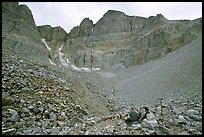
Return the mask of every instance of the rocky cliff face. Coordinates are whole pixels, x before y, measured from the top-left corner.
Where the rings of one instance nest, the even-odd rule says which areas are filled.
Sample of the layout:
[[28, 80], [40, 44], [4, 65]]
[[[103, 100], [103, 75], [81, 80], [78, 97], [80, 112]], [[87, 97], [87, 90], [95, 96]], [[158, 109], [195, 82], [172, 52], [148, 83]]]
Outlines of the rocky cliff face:
[[[60, 27], [52, 27], [48, 25], [36, 27], [31, 12], [26, 6], [15, 3], [3, 3], [2, 14], [2, 113], [2, 134], [21, 135], [101, 135], [166, 135], [170, 134], [175, 135], [191, 135], [202, 134], [202, 84], [202, 43], [201, 38], [202, 18], [191, 21], [187, 20], [177, 21], [169, 21], [160, 14], [147, 18], [129, 16], [117, 11], [108, 11], [99, 22], [95, 24], [86, 17], [80, 25], [74, 28], [68, 34]], [[149, 106], [150, 112], [154, 113], [156, 122], [146, 125], [145, 123], [128, 125], [124, 122], [132, 105], [139, 109], [140, 105]], [[103, 71], [96, 73], [78, 73], [65, 67], [70, 66], [76, 70], [87, 70], [87, 68], [79, 68], [75, 67], [99, 67], [104, 69], [113, 67], [115, 71]], [[185, 46], [163, 58], [154, 62], [150, 62], [140, 66], [127, 69], [120, 70], [120, 63], [126, 67], [133, 65], [141, 64], [162, 57], [183, 45]], [[67, 66], [61, 68], [53, 66], [50, 64]], [[156, 123], [159, 127], [154, 127]]]
[[[2, 34], [2, 39], [3, 47], [8, 47], [26, 56], [33, 58], [37, 58], [43, 61], [48, 61], [49, 58], [57, 65], [66, 65], [64, 62], [72, 64], [77, 67], [82, 68], [82, 67], [91, 68], [109, 69], [113, 66], [120, 64], [126, 67], [140, 64], [163, 57], [172, 51], [190, 42], [201, 33], [202, 25], [202, 18], [194, 20], [168, 20], [161, 14], [147, 18], [135, 16], [129, 16], [119, 11], [109, 10], [95, 25], [89, 18], [85, 18], [80, 25], [75, 27], [68, 33], [62, 27], [51, 27], [50, 25], [38, 26], [36, 27], [31, 11], [24, 5], [18, 5], [18, 3], [3, 3], [2, 14], [3, 18], [2, 27], [3, 27]], [[46, 50], [45, 43], [48, 46]], [[44, 38], [44, 44], [42, 41]]]
[[57, 62], [57, 64], [61, 63], [59, 61], [59, 57], [58, 50], [64, 43], [65, 39], [67, 35], [66, 31], [63, 28], [59, 27], [52, 27], [49, 25], [45, 25], [43, 26], [39, 26], [37, 27], [41, 35], [42, 39], [45, 39], [47, 44], [51, 49], [49, 52], [49, 56], [52, 61]]
[[75, 38], [79, 37], [88, 36], [91, 34], [93, 26], [93, 21], [89, 20], [89, 18], [85, 18], [80, 24], [80, 26], [74, 27], [71, 31], [68, 36], [70, 37], [68, 38]]
[[84, 19], [79, 26], [73, 28], [64, 40], [64, 45], [62, 51], [72, 64], [76, 65], [78, 67], [98, 67], [102, 69], [107, 69], [119, 63], [126, 67], [134, 65], [142, 64], [148, 61], [157, 59], [163, 57], [168, 53], [190, 42], [200, 34], [202, 26], [202, 19], [192, 20], [167, 20], [164, 16], [160, 14], [146, 18], [134, 16], [130, 16], [126, 15], [122, 12], [110, 10], [95, 24], [87, 18]]
[[6, 52], [3, 50], [10, 49], [7, 51], [10, 51], [18, 53], [26, 57], [39, 60], [44, 62], [48, 62], [48, 53], [42, 41], [41, 42], [41, 37], [39, 32], [36, 26], [33, 18], [32, 13], [29, 8], [25, 5], [18, 5], [18, 3], [17, 2], [13, 3], [9, 2], [3, 2], [2, 5], [2, 43], [3, 51]]

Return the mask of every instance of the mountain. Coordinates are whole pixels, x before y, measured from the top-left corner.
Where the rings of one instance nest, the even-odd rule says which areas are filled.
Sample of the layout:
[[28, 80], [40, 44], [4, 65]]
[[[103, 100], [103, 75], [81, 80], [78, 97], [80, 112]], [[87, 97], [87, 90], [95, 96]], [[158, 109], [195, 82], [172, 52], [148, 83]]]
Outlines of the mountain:
[[4, 50], [9, 48], [9, 51], [15, 52], [24, 56], [28, 58], [35, 59], [44, 62], [49, 62], [48, 59], [48, 52], [43, 43], [41, 39], [41, 36], [35, 24], [31, 10], [25, 5], [20, 5], [16, 2], [12, 2], [6, 3], [8, 2], [3, 2], [2, 5], [2, 42], [3, 50]]
[[143, 64], [149, 61], [161, 58], [165, 56], [170, 52], [184, 45], [189, 43], [198, 36], [201, 31], [202, 25], [202, 18], [194, 20], [168, 20], [161, 14], [147, 18], [136, 16], [129, 16], [122, 12], [113, 10], [107, 11], [99, 21], [94, 24], [89, 18], [85, 18], [80, 24], [81, 25], [74, 27], [68, 34], [62, 27], [51, 27], [50, 25], [36, 26], [31, 12], [26, 5], [18, 5], [18, 3], [9, 3], [4, 2], [2, 9], [2, 18], [3, 20], [2, 25], [3, 29], [2, 34], [2, 39], [3, 47], [9, 47], [15, 51], [20, 53], [27, 57], [35, 58], [41, 61], [50, 62], [58, 66], [63, 66], [79, 68], [90, 68], [109, 69], [113, 66], [120, 64], [127, 68], [131, 66]]
[[[108, 69], [115, 65], [120, 64], [127, 68], [128, 67], [136, 65], [143, 64], [151, 60], [158, 59], [165, 56], [170, 52], [175, 50], [184, 45], [187, 44], [197, 37], [201, 31], [202, 18], [195, 20], [168, 20], [161, 14], [147, 18], [135, 16], [128, 16], [122, 12], [113, 10], [109, 10], [95, 25], [88, 17], [84, 19], [79, 26], [74, 27], [67, 35], [59, 44], [56, 44], [54, 49], [53, 44], [48, 44], [55, 50], [61, 48], [60, 44], [63, 44], [62, 51], [61, 51], [71, 64], [73, 64], [77, 67], [81, 68], [82, 67], [93, 68]], [[51, 57], [55, 59], [55, 63], [60, 63], [60, 61], [57, 61], [57, 54], [53, 54], [54, 51], [51, 53]], [[42, 28], [46, 26], [40, 26], [37, 28]]]
[[[191, 20], [168, 20], [161, 14], [147, 18], [135, 16], [129, 16], [122, 12], [118, 11], [110, 10], [95, 24], [87, 17], [83, 20], [80, 25], [75, 27], [68, 33], [61, 27], [51, 27], [50, 25], [36, 26], [31, 12], [28, 7], [24, 5], [20, 5], [16, 2], [2, 2], [2, 134], [23, 135], [107, 135], [165, 135], [169, 134], [176, 135], [193, 135], [202, 134], [202, 22], [202, 18]], [[128, 126], [125, 122], [127, 118], [130, 108], [134, 107], [139, 110], [144, 105], [148, 107], [154, 116], [154, 122], [150, 121], [148, 125], [144, 123], [134, 123]]]

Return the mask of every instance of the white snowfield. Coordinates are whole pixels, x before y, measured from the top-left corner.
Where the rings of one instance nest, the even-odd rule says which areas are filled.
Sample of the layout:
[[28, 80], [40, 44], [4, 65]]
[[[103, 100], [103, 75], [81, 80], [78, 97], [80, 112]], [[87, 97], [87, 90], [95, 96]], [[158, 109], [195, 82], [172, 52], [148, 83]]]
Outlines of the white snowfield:
[[71, 65], [71, 68], [76, 71], [81, 72], [81, 69], [75, 66], [76, 65]]

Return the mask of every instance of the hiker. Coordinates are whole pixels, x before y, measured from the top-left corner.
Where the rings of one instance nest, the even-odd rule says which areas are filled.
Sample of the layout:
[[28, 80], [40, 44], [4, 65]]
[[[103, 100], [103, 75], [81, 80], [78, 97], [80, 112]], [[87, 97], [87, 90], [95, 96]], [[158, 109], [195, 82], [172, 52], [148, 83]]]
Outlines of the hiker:
[[135, 110], [133, 106], [130, 111], [129, 116], [125, 121], [128, 125], [129, 125], [138, 120], [138, 116], [139, 116], [137, 112]]
[[147, 119], [147, 114], [150, 113], [149, 110], [149, 108], [145, 106], [141, 108], [140, 109], [138, 122], [141, 123], [146, 117]]

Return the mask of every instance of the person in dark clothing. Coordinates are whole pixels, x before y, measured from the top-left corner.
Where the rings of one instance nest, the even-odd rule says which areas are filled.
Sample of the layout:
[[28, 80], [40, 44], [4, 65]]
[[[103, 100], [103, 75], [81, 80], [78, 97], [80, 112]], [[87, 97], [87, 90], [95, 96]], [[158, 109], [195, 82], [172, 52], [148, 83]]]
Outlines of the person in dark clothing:
[[140, 123], [146, 118], [147, 118], [147, 114], [150, 113], [149, 110], [149, 108], [145, 106], [141, 108], [140, 109], [138, 120], [139, 124]]

